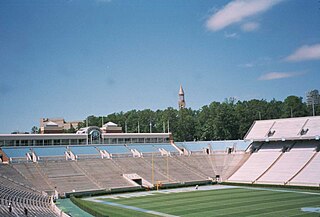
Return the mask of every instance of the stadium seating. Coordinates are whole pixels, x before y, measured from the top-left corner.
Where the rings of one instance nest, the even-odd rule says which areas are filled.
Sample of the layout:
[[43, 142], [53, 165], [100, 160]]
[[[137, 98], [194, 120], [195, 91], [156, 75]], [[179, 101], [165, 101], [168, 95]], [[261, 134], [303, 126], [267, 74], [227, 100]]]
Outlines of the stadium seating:
[[296, 143], [290, 151], [284, 153], [274, 165], [261, 177], [256, 181], [257, 183], [278, 184], [286, 184], [298, 171], [304, 167], [304, 166], [310, 159], [315, 153], [315, 145], [306, 144], [302, 143]]
[[289, 182], [289, 184], [296, 185], [300, 185], [315, 186], [319, 187], [320, 185], [320, 173], [316, 171], [318, 171], [320, 167], [320, 156], [319, 152], [316, 152], [313, 158], [300, 173]]
[[[56, 190], [62, 195], [67, 192], [78, 191], [109, 189], [134, 186], [123, 177], [123, 174], [137, 174], [150, 183], [158, 181], [162, 181], [163, 183], [197, 181], [215, 178], [217, 168], [221, 168], [219, 175], [224, 178], [229, 176], [228, 173], [235, 170], [245, 155], [244, 152], [236, 154], [226, 154], [223, 150], [219, 154], [207, 155], [206, 154], [181, 156], [176, 148], [170, 144], [164, 143], [162, 144], [152, 144], [112, 145], [78, 146], [70, 146], [69, 148], [76, 156], [86, 156], [99, 154], [98, 150], [106, 150], [113, 155], [111, 159], [91, 158], [85, 158], [81, 157], [76, 160], [68, 160], [65, 158], [51, 158], [49, 157], [60, 156], [67, 150], [67, 146], [47, 147], [34, 147], [33, 150], [41, 160], [37, 162], [23, 162], [13, 163], [7, 167], [9, 171], [14, 171], [21, 179], [40, 190], [51, 194]], [[133, 157], [129, 147], [140, 150], [144, 155], [140, 157]], [[179, 153], [172, 156], [161, 156], [158, 149], [163, 149], [173, 153]], [[218, 161], [216, 155], [221, 155], [222, 163]], [[52, 155], [52, 156], [44, 150], [47, 149]]]
[[77, 159], [82, 158], [101, 158], [101, 156], [99, 152], [95, 147], [91, 146], [70, 146], [70, 148], [69, 149], [73, 152], [71, 153], [75, 154]]
[[111, 189], [112, 188], [125, 187], [132, 186], [121, 176], [123, 172], [120, 168], [120, 167], [115, 164], [113, 160], [109, 159], [91, 159], [93, 160], [79, 161], [76, 163], [97, 183], [98, 187], [103, 188]]
[[131, 149], [135, 149], [139, 151], [139, 152], [146, 153], [155, 153], [159, 151], [151, 144], [130, 144], [126, 146], [128, 147], [127, 148]]
[[16, 162], [20, 162], [27, 161], [27, 153], [29, 153], [31, 152], [30, 147], [5, 147], [1, 150], [12, 160], [10, 161]]
[[111, 154], [114, 157], [127, 157], [132, 156], [132, 154], [130, 150], [123, 145], [100, 145], [95, 147], [99, 150], [104, 150]]
[[37, 187], [37, 189], [41, 191], [52, 192], [54, 191], [54, 187], [52, 186], [51, 185], [48, 180], [41, 171], [40, 167], [35, 163], [27, 163], [23, 162], [25, 163], [18, 163], [12, 164], [13, 171], [15, 171], [20, 174], [25, 178], [19, 180], [27, 180], [27, 182], [32, 183], [32, 185]]
[[36, 147], [32, 148], [32, 149], [35, 153], [38, 158], [38, 160], [45, 160], [43, 161], [52, 160], [50, 159], [55, 160], [61, 159], [62, 160], [66, 158], [65, 153], [67, 151], [67, 147], [63, 146], [58, 147], [52, 146], [48, 146], [50, 147]]
[[[256, 121], [245, 137], [254, 143], [239, 140], [223, 141], [178, 142], [173, 145], [166, 143], [149, 143], [143, 144], [137, 143], [117, 145], [83, 145], [36, 147], [1, 147], [1, 155], [10, 158], [9, 164], [0, 163], [0, 216], [23, 216], [24, 208], [27, 208], [31, 216], [57, 216], [52, 210], [48, 195], [53, 195], [57, 191], [61, 195], [72, 192], [113, 190], [119, 188], [140, 188], [137, 183], [129, 182], [136, 177], [153, 184], [159, 181], [165, 184], [195, 182], [219, 179], [219, 181], [260, 184], [320, 186], [320, 161], [319, 122], [317, 118], [308, 117], [307, 119], [299, 118], [295, 119]], [[65, 152], [70, 150], [77, 158], [67, 158]], [[12, 205], [13, 213], [9, 212], [8, 207], [9, 201]], [[185, 150], [182, 154], [175, 146]], [[309, 131], [305, 134], [300, 132], [304, 130]], [[37, 159], [31, 156], [33, 152]]]
[[310, 140], [319, 139], [320, 121], [320, 116], [313, 116], [311, 117], [305, 117], [291, 118], [279, 119], [263, 120], [255, 121], [247, 133], [244, 139], [250, 141], [260, 141], [258, 142], [267, 141], [279, 141], [286, 140], [297, 141], [302, 139], [306, 140]]
[[174, 153], [178, 153], [178, 150], [170, 144], [154, 144], [153, 146], [158, 150], [160, 148], [164, 149], [172, 154]]
[[[8, 155], [19, 158], [27, 151], [34, 151], [40, 160], [36, 162], [12, 162], [8, 165], [0, 164], [1, 175], [10, 179], [19, 179], [22, 184], [36, 191], [44, 191], [52, 195], [56, 190], [62, 195], [69, 192], [93, 191], [97, 190], [132, 187], [137, 186], [125, 178], [123, 174], [136, 174], [147, 181], [154, 184], [158, 181], [164, 183], [180, 183], [196, 181], [203, 181], [219, 177], [220, 181], [277, 184], [319, 185], [320, 175], [311, 172], [319, 166], [320, 158], [316, 148], [320, 143], [315, 141], [277, 142], [255, 142], [248, 149], [240, 145], [229, 154], [228, 148], [235, 147], [237, 141], [225, 141], [221, 142], [200, 142], [180, 143], [176, 144], [192, 152], [182, 156], [175, 147], [170, 144], [145, 144], [111, 145], [74, 146], [40, 147], [22, 148], [16, 153], [11, 153], [7, 150]], [[79, 157], [75, 160], [68, 160], [62, 155], [69, 149]], [[99, 150], [105, 150], [112, 154], [111, 158], [102, 159]], [[178, 154], [169, 156], [161, 156], [159, 149], [163, 149]], [[143, 153], [140, 157], [134, 157], [130, 150], [131, 148]], [[202, 148], [210, 148], [210, 154], [205, 153]], [[95, 158], [82, 156], [95, 156]], [[50, 158], [57, 156], [62, 158]]]
[[[249, 153], [243, 152], [236, 152], [238, 153], [225, 154], [227, 153], [218, 154], [214, 154], [213, 157], [215, 163], [216, 161], [216, 170], [218, 175], [220, 175], [220, 180], [222, 181], [226, 181], [234, 172], [238, 170], [243, 163], [246, 162], [250, 155]], [[222, 159], [221, 161], [217, 159]], [[220, 170], [217, 169], [220, 168]]]
[[204, 153], [207, 149], [211, 149], [209, 142], [176, 142], [178, 143], [174, 143], [181, 149], [184, 149], [188, 151], [189, 151], [190, 154], [199, 154]]
[[153, 163], [154, 167], [157, 171], [161, 171], [161, 173], [165, 175], [165, 179], [162, 181], [167, 182], [182, 182], [187, 181], [204, 180], [208, 179], [208, 177], [201, 173], [184, 164], [177, 160], [178, 156], [174, 157], [154, 157], [153, 159], [149, 157], [144, 159], [151, 165], [153, 160]]
[[[124, 174], [125, 173], [135, 173], [137, 174], [149, 182], [152, 183], [152, 167], [151, 158], [145, 158], [116, 158], [111, 160], [120, 167]], [[159, 169], [154, 167], [153, 169], [154, 175], [154, 181], [157, 180], [167, 180], [167, 178], [164, 171], [159, 170]], [[146, 159], [150, 159], [150, 162]]]
[[[42, 194], [15, 181], [4, 177], [5, 176], [0, 176], [0, 216], [25, 216], [25, 210], [26, 208], [29, 216], [39, 216], [48, 217], [57, 216], [57, 214], [51, 210], [50, 198]], [[12, 207], [11, 213], [8, 207], [10, 203], [11, 209]]]
[[212, 152], [224, 152], [229, 148], [235, 149], [233, 150], [236, 151], [243, 151], [247, 148], [250, 143], [242, 140], [229, 140], [227, 141], [207, 141], [187, 142], [176, 142], [175, 144], [179, 147], [188, 150], [189, 152], [194, 154], [199, 153], [206, 153], [206, 149], [208, 149]]
[[314, 171], [320, 163], [318, 159], [318, 153], [316, 149], [320, 142], [310, 140], [308, 141], [275, 142], [265, 143], [256, 143], [252, 145], [254, 151], [249, 158], [228, 180], [230, 182], [254, 183], [263, 184], [276, 184], [285, 185], [289, 184], [294, 185], [308, 185], [319, 186], [320, 180], [320, 175]]
[[77, 162], [71, 161], [57, 161], [55, 162], [39, 162], [38, 165], [43, 175], [48, 181], [52, 186], [60, 192], [66, 192], [86, 190], [99, 189], [99, 188], [85, 173], [78, 165]]
[[193, 169], [196, 170], [200, 171], [205, 177], [212, 177], [212, 178], [216, 176], [216, 172], [215, 168], [216, 162], [214, 162], [214, 160], [211, 155], [192, 155], [188, 156], [184, 156], [178, 157], [176, 159], [180, 161], [185, 165], [188, 166]]
[[258, 152], [254, 152], [246, 162], [242, 165], [240, 169], [235, 172], [228, 180], [233, 182], [237, 182], [252, 183], [262, 175], [272, 164], [274, 162], [281, 156], [282, 152], [283, 144], [279, 143], [274, 143], [270, 144], [263, 144]]

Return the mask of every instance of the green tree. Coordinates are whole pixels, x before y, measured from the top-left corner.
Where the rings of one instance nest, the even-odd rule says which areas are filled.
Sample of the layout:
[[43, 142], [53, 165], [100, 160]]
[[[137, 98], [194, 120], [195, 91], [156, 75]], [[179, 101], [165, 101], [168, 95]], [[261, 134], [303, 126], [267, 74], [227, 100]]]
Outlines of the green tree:
[[35, 126], [34, 125], [31, 129], [31, 134], [36, 134], [41, 133], [39, 131], [41, 130], [37, 127]]
[[284, 100], [283, 105], [282, 117], [284, 118], [295, 117], [299, 117], [308, 116], [308, 110], [306, 104], [302, 102], [302, 97], [293, 96], [289, 96]]

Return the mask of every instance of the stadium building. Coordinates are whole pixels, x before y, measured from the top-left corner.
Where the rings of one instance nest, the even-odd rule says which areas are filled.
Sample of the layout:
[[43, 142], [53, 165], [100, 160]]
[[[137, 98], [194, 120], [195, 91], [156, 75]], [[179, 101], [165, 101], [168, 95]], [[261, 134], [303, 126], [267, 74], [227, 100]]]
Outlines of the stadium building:
[[[23, 207], [27, 207], [33, 215], [42, 216], [67, 216], [56, 207], [52, 200], [53, 197], [67, 197], [71, 195], [92, 194], [99, 194], [148, 189], [160, 187], [177, 187], [213, 184], [217, 182], [279, 185], [286, 186], [312, 186], [316, 188], [320, 187], [320, 173], [316, 172], [320, 166], [319, 143], [320, 129], [320, 116], [255, 121], [243, 140], [186, 142], [175, 142], [170, 133], [115, 133], [95, 127], [84, 128], [73, 134], [11, 135], [0, 135], [1, 156], [0, 171], [0, 215], [8, 214], [7, 206], [9, 202], [14, 204], [17, 215], [23, 214]], [[112, 127], [112, 124], [104, 127]]]

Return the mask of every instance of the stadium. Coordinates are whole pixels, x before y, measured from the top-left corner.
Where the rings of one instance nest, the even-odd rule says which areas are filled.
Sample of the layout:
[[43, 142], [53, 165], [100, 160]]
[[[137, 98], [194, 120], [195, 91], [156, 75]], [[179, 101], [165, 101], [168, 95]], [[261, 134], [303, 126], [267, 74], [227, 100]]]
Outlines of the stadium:
[[320, 216], [320, 174], [318, 170], [320, 163], [319, 151], [320, 147], [320, 116], [306, 117], [265, 120], [258, 120], [253, 123], [243, 140], [176, 142], [170, 133], [104, 133], [97, 127], [88, 127], [75, 134], [58, 134], [0, 135], [0, 154], [1, 158], [0, 169], [0, 216], [182, 216]]

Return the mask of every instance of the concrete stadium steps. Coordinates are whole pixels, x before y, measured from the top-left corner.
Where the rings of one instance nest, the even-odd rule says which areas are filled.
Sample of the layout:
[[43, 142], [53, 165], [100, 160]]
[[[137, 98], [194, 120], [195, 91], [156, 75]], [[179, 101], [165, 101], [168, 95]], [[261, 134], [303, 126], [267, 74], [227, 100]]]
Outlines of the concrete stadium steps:
[[251, 183], [255, 181], [266, 171], [267, 171], [270, 166], [279, 158], [282, 153], [278, 150], [279, 151], [261, 152], [253, 153], [250, 157], [228, 180], [232, 182], [234, 181]]
[[233, 154], [229, 154], [229, 159], [228, 163], [225, 164], [224, 172], [221, 176], [221, 180], [225, 181], [226, 180], [237, 170], [240, 168], [243, 163], [247, 161], [250, 156], [250, 154], [248, 153], [231, 153]]
[[227, 181], [234, 182], [252, 183], [263, 184], [297, 185], [315, 186], [319, 186], [320, 182], [320, 175], [316, 172], [320, 164], [319, 154], [317, 148], [320, 142], [313, 140], [309, 140], [305, 141], [291, 141], [277, 142], [263, 143], [259, 150], [253, 153], [250, 157]]
[[[112, 159], [113, 162], [120, 167], [124, 174], [125, 173], [135, 173], [137, 174], [146, 180], [151, 183], [154, 181], [159, 181], [168, 180], [164, 172], [155, 167], [154, 168], [154, 180], [152, 180], [152, 167], [151, 158], [153, 157], [136, 158], [130, 157], [132, 158], [116, 158]], [[150, 161], [146, 160], [150, 158]]]
[[[153, 162], [155, 170], [159, 170], [165, 172], [167, 179], [165, 179], [169, 182], [173, 182], [177, 181], [181, 182], [188, 181], [193, 181], [204, 180], [208, 178], [198, 173], [193, 172], [192, 169], [189, 168], [184, 165], [180, 162], [175, 160], [178, 156], [173, 156], [175, 157], [155, 157], [153, 158]], [[144, 158], [151, 164], [152, 162], [152, 158], [148, 157], [149, 158]], [[167, 173], [168, 170], [168, 175]]]
[[21, 163], [17, 164], [13, 164], [13, 168], [15, 169], [29, 182], [33, 184], [34, 187], [35, 185], [37, 189], [41, 191], [46, 191], [46, 192], [55, 190], [54, 189], [54, 188], [47, 178], [43, 175], [39, 169], [36, 164], [32, 163]]
[[42, 172], [53, 186], [60, 192], [64, 192], [79, 191], [94, 189], [99, 189], [100, 187], [95, 184], [76, 166], [77, 162], [73, 161], [58, 161], [56, 162], [39, 162], [38, 165]]
[[243, 152], [239, 152], [237, 153], [228, 154], [226, 153], [216, 153], [211, 156], [213, 160], [215, 166], [215, 170], [217, 175], [220, 175], [220, 179], [221, 181], [225, 181], [240, 168], [243, 163], [246, 162], [250, 155], [249, 153]]
[[181, 162], [188, 167], [194, 171], [196, 171], [206, 178], [210, 177], [214, 178], [216, 174], [217, 173], [213, 170], [215, 166], [211, 155], [193, 155], [185, 156], [181, 155], [183, 156], [178, 156], [173, 159], [175, 159]]
[[15, 180], [22, 184], [23, 184], [31, 188], [35, 188], [35, 186], [33, 182], [31, 182], [24, 177], [19, 171], [14, 168], [14, 166], [7, 164], [0, 164], [0, 171], [1, 171], [0, 175], [6, 176], [7, 177], [13, 180]]
[[98, 183], [99, 187], [106, 188], [126, 187], [131, 186], [133, 186], [122, 177], [123, 171], [116, 165], [115, 164], [113, 160], [109, 159], [91, 159], [93, 160], [79, 161], [77, 162], [78, 166], [85, 170], [86, 173], [91, 177]]
[[315, 152], [311, 149], [308, 149], [301, 151], [296, 151], [292, 150], [289, 152], [284, 153], [278, 161], [260, 178], [256, 181], [257, 183], [276, 184], [285, 184], [304, 166], [313, 155]]
[[289, 183], [289, 184], [298, 185], [317, 186], [317, 187], [320, 186], [320, 174], [318, 171], [320, 167], [320, 153], [318, 152], [316, 152], [313, 158], [300, 173], [295, 176]]

